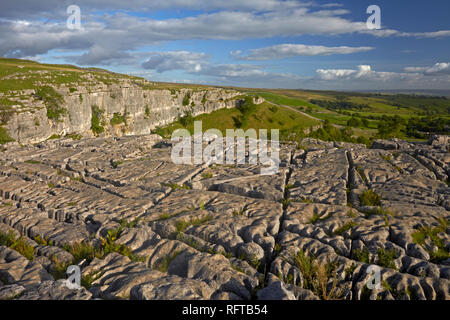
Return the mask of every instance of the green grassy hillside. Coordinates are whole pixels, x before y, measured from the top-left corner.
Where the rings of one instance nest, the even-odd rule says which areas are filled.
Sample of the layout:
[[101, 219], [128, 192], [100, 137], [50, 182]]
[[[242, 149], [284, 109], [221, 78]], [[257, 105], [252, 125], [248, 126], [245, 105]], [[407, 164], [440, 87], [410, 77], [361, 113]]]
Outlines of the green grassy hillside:
[[[269, 103], [265, 102], [260, 105], [257, 105], [254, 111], [249, 114], [246, 122], [241, 128], [245, 130], [252, 128], [256, 130], [263, 129], [280, 129], [282, 137], [286, 137], [293, 132], [299, 132], [314, 126], [320, 125], [321, 122], [310, 118], [298, 112], [286, 108], [275, 106]], [[182, 128], [187, 128], [192, 134], [194, 129], [193, 121], [202, 121], [203, 131], [214, 128], [220, 130], [224, 136], [227, 129], [231, 129], [238, 128], [238, 118], [243, 114], [236, 108], [230, 109], [223, 109], [207, 114], [202, 115], [188, 119], [180, 119], [176, 122], [164, 128], [158, 128], [155, 132], [169, 139], [174, 130]]]
[[0, 92], [7, 93], [10, 91], [15, 91], [29, 89], [37, 89], [44, 85], [57, 85], [62, 84], [75, 86], [80, 85], [95, 85], [99, 83], [110, 84], [118, 83], [120, 79], [127, 79], [132, 80], [146, 89], [169, 89], [178, 90], [183, 88], [200, 89], [207, 87], [202, 85], [151, 82], [139, 77], [116, 73], [97, 68], [82, 68], [70, 65], [60, 65], [42, 64], [34, 61], [26, 60], [0, 58]]
[[[280, 129], [282, 140], [296, 140], [300, 137], [305, 137], [302, 133], [304, 129], [321, 124], [327, 124], [321, 129], [308, 135], [308, 136], [330, 141], [334, 140], [364, 143], [369, 145], [373, 139], [380, 138], [386, 139], [396, 137], [413, 141], [423, 141], [427, 139], [429, 133], [449, 134], [450, 120], [448, 109], [450, 105], [450, 99], [440, 97], [372, 94], [310, 91], [279, 89], [254, 89], [232, 88], [237, 89], [250, 96], [256, 96], [264, 98], [267, 102], [257, 107], [248, 120], [242, 128], [269, 129]], [[164, 128], [159, 128], [157, 132], [168, 138], [175, 129], [187, 127], [192, 133], [194, 120], [203, 120], [203, 129], [217, 128], [224, 133], [226, 129], [233, 129], [241, 127], [235, 120], [240, 114], [239, 110], [233, 109], [216, 111], [208, 115], [204, 115], [194, 118], [184, 119]], [[316, 120], [306, 116], [302, 113], [308, 114]], [[296, 113], [291, 108], [301, 111]]]

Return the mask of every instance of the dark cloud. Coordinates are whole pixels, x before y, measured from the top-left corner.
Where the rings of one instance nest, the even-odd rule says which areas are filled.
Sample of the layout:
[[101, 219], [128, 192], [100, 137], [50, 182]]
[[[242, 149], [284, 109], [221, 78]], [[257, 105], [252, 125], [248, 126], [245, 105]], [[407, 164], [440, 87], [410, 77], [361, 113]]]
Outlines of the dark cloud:
[[71, 5], [77, 5], [86, 13], [91, 13], [97, 11], [101, 11], [110, 12], [114, 11], [133, 12], [149, 12], [168, 9], [186, 9], [206, 11], [217, 10], [263, 11], [270, 10], [282, 10], [314, 5], [309, 1], [288, 0], [290, 1], [270, 0], [207, 0], [130, 0], [126, 1], [120, 0], [27, 0], [14, 1], [4, 0], [0, 2], [0, 18], [25, 19], [33, 18], [36, 19], [48, 18], [57, 19], [64, 19], [67, 7]]
[[104, 64], [113, 59], [121, 58], [128, 59], [126, 53], [148, 45], [154, 45], [164, 41], [171, 41], [201, 39], [227, 39], [234, 40], [252, 38], [263, 38], [281, 36], [293, 36], [305, 34], [322, 34], [354, 32], [363, 28], [362, 23], [352, 22], [337, 16], [310, 13], [307, 8], [298, 8], [294, 10], [281, 10], [259, 13], [240, 11], [222, 11], [190, 17], [177, 19], [156, 20], [148, 18], [141, 18], [123, 13], [119, 13], [102, 16], [83, 14], [82, 19], [83, 30], [68, 30], [64, 21], [60, 22], [54, 22], [10, 20], [2, 20], [0, 27], [0, 54], [6, 56], [22, 57], [43, 54], [51, 50], [62, 49], [73, 49], [87, 51], [84, 55], [76, 60], [81, 64]]

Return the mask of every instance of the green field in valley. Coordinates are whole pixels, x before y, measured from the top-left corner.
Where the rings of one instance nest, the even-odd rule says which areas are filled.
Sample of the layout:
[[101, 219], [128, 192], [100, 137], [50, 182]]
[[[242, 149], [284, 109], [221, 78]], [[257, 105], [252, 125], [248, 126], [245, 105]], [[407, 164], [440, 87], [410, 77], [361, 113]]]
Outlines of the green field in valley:
[[[239, 128], [246, 130], [250, 128], [257, 130], [262, 129], [272, 130], [270, 129], [280, 129], [281, 136], [298, 131], [302, 131], [311, 127], [318, 126], [321, 122], [308, 117], [298, 112], [286, 108], [275, 106], [269, 103], [265, 102], [256, 106], [255, 111], [249, 114], [246, 124]], [[233, 129], [238, 128], [236, 121], [241, 115], [240, 111], [236, 108], [230, 109], [221, 109], [208, 114], [203, 114], [188, 120], [187, 123], [182, 124], [183, 120], [181, 119], [166, 127], [156, 129], [155, 132], [169, 139], [174, 130], [184, 128], [188, 129], [193, 135], [194, 131], [194, 121], [202, 121], [202, 127], [203, 131], [211, 129], [218, 129], [225, 135], [227, 129]]]
[[248, 94], [260, 96], [272, 103], [296, 108], [318, 119], [329, 122], [340, 127], [349, 126], [354, 129], [354, 136], [376, 137], [380, 126], [385, 128], [398, 123], [399, 127], [389, 133], [379, 136], [386, 139], [389, 135], [410, 140], [427, 140], [426, 135], [419, 132], [433, 132], [437, 127], [440, 131], [438, 133], [448, 134], [450, 123], [450, 99], [445, 97], [396, 94], [370, 94], [341, 92], [274, 89], [248, 89]]
[[[233, 88], [239, 90], [245, 95], [264, 98], [266, 102], [260, 105], [255, 109], [241, 128], [267, 129], [280, 129], [282, 139], [295, 140], [306, 135], [302, 134], [303, 130], [316, 126], [327, 124], [325, 127], [308, 135], [317, 138], [325, 140], [336, 140], [369, 144], [374, 139], [396, 137], [414, 141], [424, 141], [428, 136], [420, 131], [433, 130], [436, 126], [434, 124], [437, 120], [442, 130], [448, 130], [450, 122], [450, 100], [442, 97], [391, 95], [311, 91], [279, 89], [251, 89]], [[240, 128], [239, 124], [235, 120], [241, 114], [237, 108], [218, 111], [193, 118], [188, 121], [178, 121], [164, 128], [159, 128], [155, 131], [168, 138], [175, 129], [186, 128], [193, 132], [193, 120], [203, 120], [203, 131], [213, 128], [218, 128], [224, 135], [226, 129]], [[424, 126], [416, 124], [423, 122]]]

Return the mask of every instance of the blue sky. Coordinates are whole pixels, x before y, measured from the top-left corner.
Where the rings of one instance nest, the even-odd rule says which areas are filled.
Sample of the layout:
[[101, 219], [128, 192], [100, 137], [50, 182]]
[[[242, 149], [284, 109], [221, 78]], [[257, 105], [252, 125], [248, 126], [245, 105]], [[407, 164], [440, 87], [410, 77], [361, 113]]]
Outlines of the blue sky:
[[[48, 63], [68, 63], [83, 66], [96, 66], [119, 72], [139, 75], [155, 81], [169, 81], [256, 87], [350, 90], [416, 89], [450, 89], [450, 83], [450, 2], [446, 0], [421, 1], [391, 0], [376, 1], [354, 0], [309, 1], [285, 0], [168, 0], [162, 1], [132, 0], [126, 1], [108, 0], [17, 0], [0, 3], [0, 56], [33, 59]], [[382, 29], [369, 31], [365, 23], [369, 15], [365, 11], [370, 4], [380, 6]], [[81, 30], [69, 30], [66, 25], [68, 5], [77, 4], [81, 11]]]

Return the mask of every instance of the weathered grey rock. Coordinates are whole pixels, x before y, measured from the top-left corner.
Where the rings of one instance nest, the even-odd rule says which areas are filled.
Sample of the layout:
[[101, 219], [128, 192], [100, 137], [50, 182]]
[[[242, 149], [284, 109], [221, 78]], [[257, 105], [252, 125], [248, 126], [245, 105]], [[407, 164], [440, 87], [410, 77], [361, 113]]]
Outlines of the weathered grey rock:
[[138, 228], [133, 228], [124, 230], [117, 242], [117, 243], [125, 245], [137, 253], [149, 247], [157, 244], [161, 239], [159, 235], [152, 231], [152, 229], [148, 227], [143, 226]]
[[[262, 299], [275, 292], [280, 299], [314, 300], [326, 296], [347, 300], [360, 299], [428, 299], [447, 299], [450, 270], [448, 259], [437, 260], [435, 254], [439, 249], [441, 254], [450, 247], [450, 230], [447, 226], [450, 190], [446, 182], [449, 171], [450, 156], [445, 148], [394, 140], [397, 150], [369, 149], [355, 145], [304, 139], [304, 150], [297, 150], [295, 145], [284, 144], [280, 146], [281, 169], [279, 174], [263, 178], [257, 175], [261, 167], [253, 165], [228, 166], [176, 165], [171, 160], [172, 144], [150, 135], [76, 140], [65, 139], [42, 142], [37, 146], [8, 143], [6, 152], [0, 152], [0, 233], [13, 232], [16, 239], [21, 237], [34, 253], [33, 262], [10, 248], [0, 247], [0, 291], [5, 287], [6, 297], [34, 299], [94, 298], [107, 299], [189, 299], [249, 300], [260, 287]], [[74, 259], [68, 245], [78, 246], [79, 242], [105, 248], [111, 253], [91, 260], [87, 254], [75, 255], [84, 277], [92, 281], [88, 295], [64, 291], [48, 272], [56, 274]], [[307, 290], [303, 264], [309, 261], [317, 268], [314, 272], [329, 271], [320, 278], [326, 283], [327, 292]], [[381, 267], [383, 281], [380, 290], [368, 292], [365, 286], [369, 275], [365, 272], [372, 263]], [[382, 196], [379, 206], [363, 206], [360, 197], [368, 188]], [[421, 231], [438, 229], [431, 238]]]
[[375, 140], [372, 145], [371, 148], [371, 149], [375, 149], [392, 150], [396, 150], [398, 149], [398, 145], [397, 143], [393, 141], [381, 140]]
[[11, 284], [13, 285], [9, 285], [0, 287], [0, 300], [11, 300], [16, 299], [22, 295], [26, 290], [24, 287], [16, 284]]
[[[6, 127], [12, 138], [22, 143], [29, 142], [39, 142], [47, 139], [52, 135], [81, 134], [85, 136], [92, 136], [91, 127], [92, 105], [100, 106], [103, 111], [102, 118], [105, 124], [105, 131], [102, 135], [129, 135], [150, 134], [152, 129], [168, 124], [176, 120], [178, 116], [190, 110], [194, 116], [204, 113], [209, 113], [218, 109], [235, 107], [239, 102], [233, 98], [241, 94], [237, 91], [211, 88], [200, 91], [194, 91], [190, 89], [182, 89], [174, 93], [169, 90], [161, 90], [145, 89], [142, 84], [138, 84], [128, 79], [119, 77], [113, 81], [119, 82], [112, 84], [98, 83], [93, 87], [89, 81], [78, 86], [76, 92], [72, 93], [63, 85], [55, 88], [62, 96], [63, 101], [62, 106], [67, 112], [59, 121], [55, 119], [48, 119], [46, 107], [42, 100], [33, 98], [34, 90], [29, 93], [27, 103], [28, 111], [14, 113], [8, 122]], [[114, 113], [127, 114], [126, 124], [109, 125]], [[183, 106], [183, 98], [188, 95], [194, 106]]]
[[167, 277], [160, 278], [145, 284], [139, 285], [131, 289], [130, 296], [130, 300], [205, 300], [210, 299], [213, 291], [206, 283], [197, 280], [185, 279], [175, 276], [165, 276]]
[[69, 289], [66, 284], [65, 280], [60, 280], [56, 281], [46, 281], [31, 289], [22, 294], [17, 300], [89, 300], [92, 298], [92, 294], [84, 288], [76, 289]]
[[130, 296], [130, 292], [133, 287], [146, 283], [164, 276], [164, 274], [156, 270], [148, 269], [142, 262], [133, 262], [128, 258], [116, 253], [110, 253], [104, 260], [94, 259], [89, 266], [83, 269], [82, 272], [84, 276], [89, 275], [97, 279], [92, 284], [93, 286], [90, 291], [94, 293], [95, 298], [111, 299], [115, 298], [128, 299]]
[[288, 285], [287, 287], [295, 296], [297, 300], [320, 300], [320, 298], [315, 295], [312, 291], [298, 287], [299, 286]]
[[260, 246], [255, 243], [244, 243], [239, 247], [238, 252], [238, 256], [240, 257], [242, 256], [251, 260], [260, 260], [264, 258], [264, 251]]
[[198, 254], [181, 254], [177, 256], [169, 266], [167, 270], [169, 274], [174, 274], [184, 278], [194, 279], [204, 281], [215, 291], [231, 292], [246, 300], [251, 298], [251, 292], [259, 285], [259, 279], [251, 277], [232, 268], [229, 260], [219, 254], [212, 255], [204, 253]]
[[0, 246], [0, 277], [5, 284], [17, 284], [25, 287], [32, 286], [47, 280], [53, 280], [53, 278], [39, 263], [30, 261], [21, 255], [16, 251], [4, 246]]
[[407, 247], [406, 254], [412, 257], [419, 258], [417, 259], [427, 260], [427, 262], [430, 258], [430, 256], [428, 252], [423, 248], [421, 246], [414, 243], [409, 243]]
[[[303, 164], [293, 170], [289, 183], [292, 187], [289, 190], [289, 196], [293, 201], [323, 203], [328, 204], [343, 205], [347, 205], [347, 198], [346, 191], [348, 178], [349, 166], [347, 155], [347, 151], [343, 149], [330, 149], [328, 150], [320, 150], [308, 152]], [[333, 162], [333, 166], [329, 165]]]
[[281, 281], [277, 281], [279, 282], [273, 282], [268, 286], [258, 291], [257, 294], [258, 300], [296, 300], [296, 298], [294, 294], [286, 289]]
[[292, 283], [297, 286], [302, 287], [304, 282], [303, 283], [303, 278], [301, 272], [297, 267], [292, 265], [284, 259], [278, 257], [272, 262], [270, 271], [272, 274], [277, 276], [276, 280], [279, 278], [283, 279], [284, 282], [288, 283]]
[[215, 292], [212, 297], [211, 295], [211, 300], [217, 300], [236, 301], [240, 301], [244, 299], [235, 294], [231, 292]]
[[428, 144], [434, 146], [443, 147], [448, 148], [449, 144], [449, 138], [448, 136], [438, 135], [432, 135], [429, 139]]

